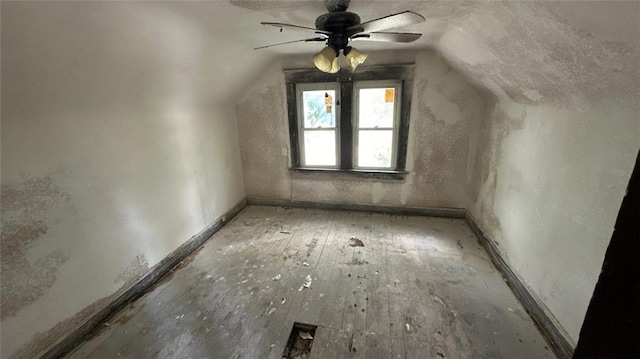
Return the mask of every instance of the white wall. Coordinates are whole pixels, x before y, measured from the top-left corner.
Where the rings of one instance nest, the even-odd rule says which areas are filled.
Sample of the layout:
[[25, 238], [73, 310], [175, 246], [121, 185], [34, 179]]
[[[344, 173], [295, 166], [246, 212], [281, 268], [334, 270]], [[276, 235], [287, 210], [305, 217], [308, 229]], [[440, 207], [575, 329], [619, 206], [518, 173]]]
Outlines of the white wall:
[[236, 108], [239, 130], [246, 192], [248, 196], [305, 201], [464, 208], [468, 200], [471, 179], [467, 177], [468, 160], [475, 158], [475, 135], [481, 119], [484, 115], [484, 101], [469, 84], [453, 71], [433, 52], [378, 52], [369, 54], [366, 65], [390, 63], [416, 63], [407, 162], [408, 175], [404, 182], [354, 179], [314, 178], [301, 177], [290, 172], [289, 141], [283, 68], [295, 68], [312, 66], [311, 55], [274, 62], [247, 92]]
[[169, 253], [217, 219], [245, 196], [234, 110], [221, 95], [228, 95], [217, 79], [215, 38], [193, 21], [151, 4], [66, 2], [2, 2], [2, 281], [2, 357], [31, 357], [102, 306], [108, 297], [129, 285]]
[[523, 280], [543, 302], [576, 343], [583, 319], [600, 272], [606, 249], [610, 240], [619, 207], [625, 192], [639, 144], [640, 126], [635, 115], [603, 103], [570, 108], [559, 108], [551, 105], [525, 106], [514, 103], [498, 102], [491, 114], [484, 132], [485, 144], [481, 153], [478, 177], [477, 195], [468, 208], [478, 224], [497, 245], [503, 255]]
[[[570, 341], [577, 342], [585, 313], [599, 275], [618, 211], [640, 146], [640, 81], [638, 41], [629, 34], [640, 34], [640, 3], [626, 2], [591, 3], [568, 2], [561, 3], [487, 3], [466, 18], [450, 26], [440, 39], [438, 49], [451, 65], [470, 79], [488, 90], [487, 102], [495, 104], [481, 126], [477, 156], [471, 173], [474, 180], [472, 199], [467, 207], [479, 226], [496, 244], [506, 260], [567, 334]], [[608, 25], [607, 19], [615, 19], [616, 23]]]

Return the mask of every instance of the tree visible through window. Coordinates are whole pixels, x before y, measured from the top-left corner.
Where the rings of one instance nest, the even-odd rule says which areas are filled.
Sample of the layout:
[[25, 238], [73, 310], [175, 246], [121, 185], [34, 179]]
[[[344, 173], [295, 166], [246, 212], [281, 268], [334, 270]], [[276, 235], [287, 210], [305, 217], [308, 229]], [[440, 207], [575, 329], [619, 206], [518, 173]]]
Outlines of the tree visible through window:
[[333, 99], [336, 98], [337, 89], [317, 90], [318, 85], [313, 85], [305, 86], [301, 85], [299, 89], [299, 94], [302, 103], [301, 116], [303, 119], [301, 129], [301, 136], [302, 140], [301, 147], [303, 155], [303, 164], [307, 167], [334, 167], [338, 165], [337, 158], [337, 142], [336, 109], [333, 103]]
[[299, 70], [285, 71], [287, 79], [287, 88], [292, 154], [292, 169], [327, 169], [387, 174], [394, 178], [393, 173], [402, 174], [405, 166], [413, 72], [411, 65], [369, 69], [356, 73], [341, 72], [336, 75], [326, 74], [315, 71]]

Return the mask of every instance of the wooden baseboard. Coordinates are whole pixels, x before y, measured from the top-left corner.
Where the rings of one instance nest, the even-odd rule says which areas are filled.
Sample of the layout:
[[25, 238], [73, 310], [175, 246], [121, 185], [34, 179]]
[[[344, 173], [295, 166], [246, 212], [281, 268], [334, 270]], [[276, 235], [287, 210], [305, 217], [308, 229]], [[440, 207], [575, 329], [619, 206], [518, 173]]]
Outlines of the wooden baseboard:
[[100, 326], [124, 307], [144, 294], [160, 279], [203, 244], [216, 232], [246, 207], [247, 202], [244, 198], [213, 223], [191, 238], [157, 264], [143, 277], [95, 314], [77, 329], [67, 335], [44, 351], [40, 358], [59, 358], [69, 353], [94, 333]]
[[330, 202], [322, 202], [300, 201], [281, 199], [276, 199], [257, 197], [247, 197], [248, 204], [253, 205], [279, 206], [286, 207], [314, 208], [319, 209], [341, 210], [356, 211], [374, 212], [403, 215], [411, 215], [452, 218], [465, 218], [466, 211], [461, 208], [416, 207], [409, 207], [369, 204], [354, 204]]
[[194, 236], [152, 268], [145, 276], [75, 330], [44, 351], [40, 358], [59, 358], [69, 353], [89, 337], [106, 321], [124, 307], [141, 296], [160, 279], [187, 257], [249, 204], [260, 205], [374, 212], [394, 214], [455, 218], [464, 218], [486, 250], [495, 266], [501, 271], [515, 295], [521, 302], [539, 328], [558, 357], [563, 359], [571, 357], [575, 346], [572, 341], [538, 298], [520, 279], [505, 260], [495, 244], [480, 230], [472, 216], [463, 208], [407, 207], [380, 205], [297, 201], [256, 197], [247, 197], [234, 206], [216, 221]]
[[532, 319], [536, 324], [558, 358], [564, 359], [572, 357], [575, 345], [557, 321], [546, 307], [533, 291], [521, 280], [501, 254], [495, 243], [484, 234], [477, 225], [473, 217], [467, 212], [465, 218], [469, 226], [480, 241], [498, 270], [502, 273], [508, 284], [516, 296], [523, 305]]

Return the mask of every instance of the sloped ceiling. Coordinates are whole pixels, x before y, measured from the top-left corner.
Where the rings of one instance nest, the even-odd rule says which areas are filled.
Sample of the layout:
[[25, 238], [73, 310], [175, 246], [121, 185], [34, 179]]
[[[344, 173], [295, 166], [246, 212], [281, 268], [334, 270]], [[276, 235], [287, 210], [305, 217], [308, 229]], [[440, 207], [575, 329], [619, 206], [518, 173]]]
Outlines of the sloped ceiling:
[[[595, 2], [575, 1], [557, 2], [389, 1], [353, 0], [348, 10], [358, 14], [365, 21], [406, 10], [412, 10], [425, 16], [426, 22], [400, 29], [424, 33], [421, 39], [410, 44], [358, 42], [357, 47], [366, 52], [400, 49], [411, 50], [435, 50], [453, 67], [479, 88], [486, 89], [498, 98], [528, 103], [540, 101], [584, 101], [592, 97], [615, 93], [615, 96], [636, 96], [640, 78], [638, 69], [640, 41], [640, 2]], [[216, 65], [224, 67], [227, 75], [236, 81], [228, 86], [245, 86], [275, 57], [297, 54], [311, 54], [318, 51], [320, 43], [300, 43], [253, 51], [253, 47], [309, 37], [310, 33], [260, 26], [259, 21], [276, 21], [313, 27], [316, 17], [326, 11], [322, 0], [298, 1], [229, 0], [231, 1], [161, 3], [157, 5], [178, 13], [209, 29], [224, 56]]]

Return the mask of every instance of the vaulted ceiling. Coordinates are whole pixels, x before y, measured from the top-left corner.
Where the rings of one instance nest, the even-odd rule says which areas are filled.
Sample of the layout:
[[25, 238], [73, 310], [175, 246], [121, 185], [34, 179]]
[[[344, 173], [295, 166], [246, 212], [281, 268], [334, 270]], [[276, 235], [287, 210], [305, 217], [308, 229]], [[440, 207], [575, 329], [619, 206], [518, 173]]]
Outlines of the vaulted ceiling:
[[[379, 50], [434, 50], [472, 83], [482, 89], [486, 89], [498, 98], [525, 103], [534, 103], [541, 100], [578, 102], [615, 93], [616, 98], [634, 96], [640, 77], [637, 65], [640, 61], [640, 2], [588, 2], [580, 1], [558, 2], [404, 1], [352, 0], [348, 10], [359, 14], [364, 21], [407, 10], [418, 12], [426, 18], [426, 22], [399, 29], [424, 34], [419, 40], [409, 44], [358, 42], [357, 48], [372, 53]], [[187, 3], [183, 2], [161, 3], [157, 6], [184, 16], [190, 21], [210, 30], [212, 41], [219, 43], [221, 61], [216, 63], [242, 88], [273, 58], [286, 55], [315, 53], [323, 46], [318, 43], [299, 43], [259, 50], [251, 50], [258, 46], [310, 37], [308, 33], [261, 26], [260, 21], [283, 22], [313, 27], [316, 17], [326, 11], [322, 0], [306, 1], [248, 1], [233, 0], [225, 1]]]

